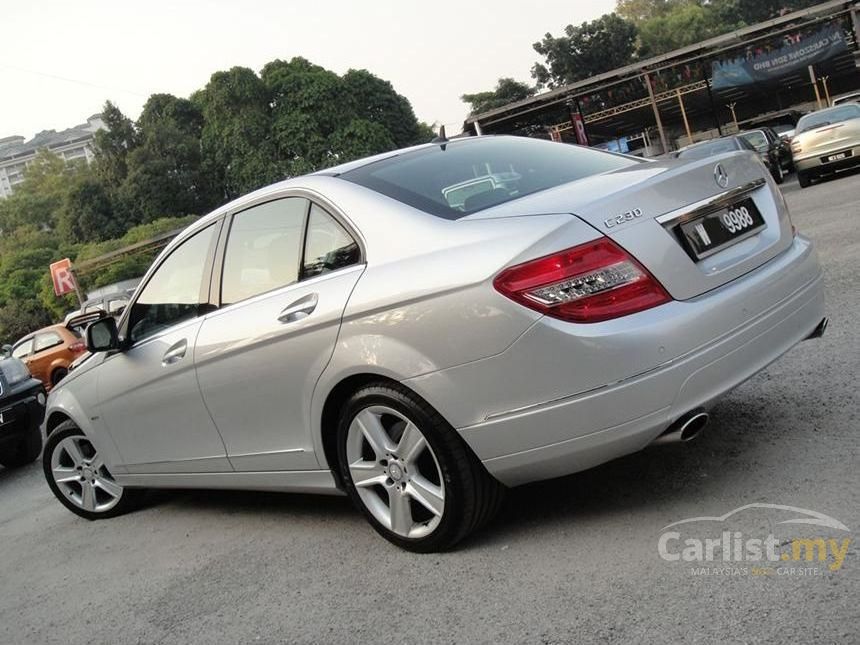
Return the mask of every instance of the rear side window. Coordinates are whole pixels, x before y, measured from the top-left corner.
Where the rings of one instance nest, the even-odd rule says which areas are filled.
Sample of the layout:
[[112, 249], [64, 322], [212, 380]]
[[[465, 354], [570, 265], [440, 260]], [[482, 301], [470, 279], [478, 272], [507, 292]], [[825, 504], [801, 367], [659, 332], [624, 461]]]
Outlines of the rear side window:
[[23, 342], [14, 348], [11, 354], [13, 357], [21, 359], [29, 355], [33, 348], [33, 340], [32, 338]]
[[431, 146], [372, 163], [343, 173], [340, 177], [439, 217], [454, 219], [534, 193], [589, 176], [637, 164], [638, 160], [587, 148], [522, 137], [480, 137]]
[[323, 209], [315, 204], [311, 206], [307, 231], [304, 255], [302, 277], [309, 278], [342, 268], [356, 264], [360, 261], [360, 253], [358, 245], [349, 233]]
[[296, 197], [281, 199], [259, 205], [238, 213], [233, 218], [225, 251], [221, 298], [223, 304], [231, 304], [262, 293], [297, 282], [299, 277], [305, 218], [309, 204], [308, 200]]
[[39, 334], [35, 337], [34, 350], [37, 353], [58, 345], [62, 344], [63, 342], [62, 338], [56, 332], [48, 332]]

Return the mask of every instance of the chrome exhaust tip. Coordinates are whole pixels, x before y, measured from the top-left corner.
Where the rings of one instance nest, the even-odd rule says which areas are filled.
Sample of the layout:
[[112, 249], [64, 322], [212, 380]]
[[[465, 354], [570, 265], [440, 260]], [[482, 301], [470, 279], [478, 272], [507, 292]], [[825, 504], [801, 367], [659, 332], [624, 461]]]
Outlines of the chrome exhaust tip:
[[676, 421], [662, 434], [655, 439], [652, 444], [684, 443], [691, 441], [701, 434], [708, 422], [710, 416], [702, 409], [692, 411], [684, 415]]
[[824, 334], [827, 328], [830, 320], [826, 317], [824, 317], [812, 332], [806, 339], [807, 340], [821, 338]]

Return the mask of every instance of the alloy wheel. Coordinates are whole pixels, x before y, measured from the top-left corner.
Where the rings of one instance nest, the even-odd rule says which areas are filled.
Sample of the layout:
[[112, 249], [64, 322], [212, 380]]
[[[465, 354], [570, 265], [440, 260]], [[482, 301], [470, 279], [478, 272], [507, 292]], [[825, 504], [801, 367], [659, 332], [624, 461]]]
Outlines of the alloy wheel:
[[347, 431], [346, 452], [349, 473], [359, 498], [372, 515], [385, 527], [401, 537], [420, 538], [429, 535], [439, 525], [445, 509], [445, 491], [442, 472], [435, 454], [419, 428], [403, 414], [387, 406], [375, 405], [362, 409], [352, 420]]
[[109, 473], [95, 447], [85, 436], [67, 436], [55, 446], [51, 456], [51, 474], [55, 483], [65, 498], [80, 509], [93, 513], [103, 513], [112, 509], [121, 500], [124, 488], [117, 483]]

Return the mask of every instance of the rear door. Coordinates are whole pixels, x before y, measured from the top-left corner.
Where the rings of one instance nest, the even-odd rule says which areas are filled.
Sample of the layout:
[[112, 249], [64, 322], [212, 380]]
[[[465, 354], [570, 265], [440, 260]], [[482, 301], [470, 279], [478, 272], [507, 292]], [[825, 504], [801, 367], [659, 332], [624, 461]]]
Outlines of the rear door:
[[229, 227], [220, 274], [220, 309], [207, 317], [200, 331], [195, 352], [197, 374], [204, 400], [223, 438], [231, 464], [237, 471], [267, 471], [313, 469], [318, 467], [309, 428], [310, 401], [313, 388], [332, 355], [346, 302], [364, 267], [356, 237], [335, 216], [303, 197], [293, 196], [264, 203], [235, 214]]

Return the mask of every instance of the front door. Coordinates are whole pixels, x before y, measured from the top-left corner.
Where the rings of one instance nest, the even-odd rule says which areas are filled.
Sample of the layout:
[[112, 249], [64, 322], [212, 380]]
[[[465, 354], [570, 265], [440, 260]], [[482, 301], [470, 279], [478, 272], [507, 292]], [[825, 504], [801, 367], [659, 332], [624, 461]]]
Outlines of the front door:
[[207, 411], [198, 386], [193, 361], [195, 344], [208, 309], [208, 290], [211, 262], [220, 223], [216, 223], [193, 235], [172, 251], [151, 276], [132, 306], [123, 330], [127, 338], [125, 349], [106, 358], [98, 370], [99, 412], [116, 444], [124, 464], [130, 473], [159, 473], [218, 472], [231, 470], [222, 441]]
[[310, 432], [310, 399], [315, 385], [333, 352], [346, 302], [363, 269], [358, 243], [334, 217], [302, 197], [287, 197], [250, 208], [234, 215], [225, 248], [221, 286], [221, 309], [205, 318], [198, 338], [195, 357], [197, 373], [204, 400], [224, 440], [231, 463], [237, 471], [311, 470], [318, 467]]

